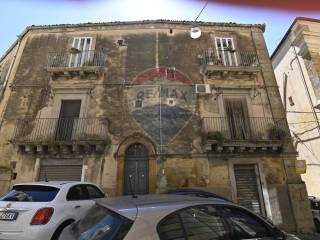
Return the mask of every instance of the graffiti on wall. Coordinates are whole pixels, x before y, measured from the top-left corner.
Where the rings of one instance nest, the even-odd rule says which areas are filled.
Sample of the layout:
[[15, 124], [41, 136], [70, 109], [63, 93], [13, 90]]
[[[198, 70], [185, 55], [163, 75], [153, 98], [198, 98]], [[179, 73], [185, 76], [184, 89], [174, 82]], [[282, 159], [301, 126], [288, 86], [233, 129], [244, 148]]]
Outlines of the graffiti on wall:
[[148, 69], [140, 74], [133, 80], [132, 85], [128, 91], [127, 99], [130, 112], [136, 121], [145, 132], [149, 136], [158, 144], [165, 145], [169, 143], [185, 126], [192, 116], [195, 108], [195, 94], [194, 87], [191, 80], [182, 73], [172, 68], [166, 68], [162, 68]]

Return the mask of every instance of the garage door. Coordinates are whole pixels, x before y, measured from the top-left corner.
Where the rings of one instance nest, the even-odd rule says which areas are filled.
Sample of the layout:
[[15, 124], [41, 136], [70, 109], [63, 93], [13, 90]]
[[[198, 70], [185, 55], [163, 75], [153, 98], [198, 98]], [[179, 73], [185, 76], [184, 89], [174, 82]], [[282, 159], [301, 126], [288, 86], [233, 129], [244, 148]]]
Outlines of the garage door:
[[74, 161], [52, 160], [48, 160], [50, 161], [45, 161], [41, 162], [39, 176], [39, 181], [46, 181], [44, 180], [53, 181], [81, 181], [82, 171], [82, 161]]
[[237, 195], [237, 203], [259, 214], [263, 214], [264, 213], [262, 204], [262, 200], [260, 196], [261, 189], [260, 189], [260, 179], [258, 170], [255, 164], [243, 164], [239, 165], [234, 165], [234, 171], [236, 183]]

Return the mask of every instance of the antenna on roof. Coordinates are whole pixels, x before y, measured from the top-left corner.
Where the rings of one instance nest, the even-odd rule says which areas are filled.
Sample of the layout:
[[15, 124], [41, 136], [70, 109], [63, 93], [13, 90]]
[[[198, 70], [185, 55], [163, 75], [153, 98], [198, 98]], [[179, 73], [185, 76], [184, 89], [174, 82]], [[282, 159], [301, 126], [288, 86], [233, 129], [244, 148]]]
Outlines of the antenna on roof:
[[204, 10], [207, 6], [209, 2], [209, 0], [207, 0], [204, 5], [203, 7], [195, 19], [193, 24], [190, 30], [190, 36], [192, 39], [196, 39], [200, 38], [201, 34], [201, 30], [197, 23], [196, 23], [198, 19]]
[[132, 176], [130, 173], [129, 178], [129, 182], [130, 184], [129, 185], [132, 198], [138, 198], [135, 194], [133, 190], [132, 183]]

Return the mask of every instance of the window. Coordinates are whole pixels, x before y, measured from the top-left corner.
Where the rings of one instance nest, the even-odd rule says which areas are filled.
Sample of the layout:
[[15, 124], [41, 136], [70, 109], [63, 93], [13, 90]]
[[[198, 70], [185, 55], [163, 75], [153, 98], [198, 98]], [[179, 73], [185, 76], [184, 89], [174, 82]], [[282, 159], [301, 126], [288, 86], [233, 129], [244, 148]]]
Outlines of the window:
[[251, 134], [249, 120], [246, 99], [244, 98], [230, 98], [224, 100], [225, 107], [227, 120], [229, 127], [230, 138], [232, 139], [239, 140], [243, 140], [251, 138]]
[[167, 79], [171, 80], [175, 79], [175, 68], [166, 68], [166, 75]]
[[77, 136], [77, 130], [79, 131], [81, 128], [80, 129], [76, 127], [78, 125], [81, 107], [81, 100], [62, 100], [58, 122], [56, 127], [56, 131], [55, 136], [56, 140], [70, 140], [76, 136]]
[[141, 100], [135, 100], [134, 103], [135, 108], [142, 108], [143, 106], [143, 101]]
[[188, 239], [216, 240], [221, 240], [228, 239], [228, 233], [224, 223], [221, 217], [218, 213], [217, 210], [214, 206], [199, 206], [197, 207], [193, 207], [180, 212], [180, 214], [186, 233]]
[[160, 237], [161, 240], [176, 240], [185, 239], [185, 236], [181, 221], [179, 215], [176, 213], [175, 213], [168, 216], [161, 222], [159, 224], [157, 228], [158, 229], [158, 233]]
[[2, 201], [23, 202], [49, 202], [53, 200], [59, 191], [59, 189], [54, 187], [37, 185], [16, 185], [18, 186], [13, 186], [12, 190], [10, 192], [0, 199]]
[[86, 185], [86, 188], [88, 192], [90, 199], [103, 198], [105, 196], [96, 186], [90, 185]]
[[293, 97], [291, 96], [289, 97], [288, 98], [290, 106], [294, 106], [295, 104], [293, 100]]
[[80, 200], [84, 200], [89, 199], [89, 197], [88, 193], [86, 189], [83, 185], [79, 185], [71, 187], [67, 195], [67, 200], [69, 201]]
[[[120, 240], [124, 238], [130, 229], [134, 222], [97, 204], [90, 209], [87, 215], [75, 224], [72, 225], [71, 232], [72, 236], [74, 236], [78, 239], [87, 240], [93, 239], [98, 240], [111, 239], [116, 240]], [[69, 239], [62, 235], [61, 238], [65, 239]]]
[[234, 236], [233, 237], [234, 240], [252, 239], [271, 240], [276, 239], [273, 234], [269, 227], [259, 219], [252, 214], [243, 210], [233, 207], [229, 207], [223, 206], [225, 207], [221, 207], [221, 211], [224, 217], [230, 226]]
[[181, 210], [170, 215], [160, 222], [157, 227], [159, 236], [161, 240], [185, 239], [218, 240], [224, 240], [229, 239], [229, 234], [222, 218], [218, 213], [216, 207], [209, 205], [202, 205], [188, 208]]
[[237, 66], [238, 64], [236, 56], [235, 48], [234, 46], [233, 39], [231, 38], [216, 37], [215, 40], [215, 44], [218, 58], [222, 65], [227, 66]]
[[90, 37], [77, 37], [73, 39], [73, 41], [69, 64], [70, 67], [77, 67], [86, 66], [90, 65], [90, 56], [93, 55], [91, 51], [92, 45], [92, 38]]

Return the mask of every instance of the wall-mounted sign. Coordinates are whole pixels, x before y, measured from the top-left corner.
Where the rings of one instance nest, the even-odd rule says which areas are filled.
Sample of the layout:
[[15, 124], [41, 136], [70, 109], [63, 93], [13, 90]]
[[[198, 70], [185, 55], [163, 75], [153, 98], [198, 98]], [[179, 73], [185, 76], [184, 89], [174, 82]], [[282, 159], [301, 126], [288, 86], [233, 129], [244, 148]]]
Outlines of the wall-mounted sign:
[[129, 111], [133, 116], [136, 121], [145, 132], [149, 136], [158, 144], [165, 145], [169, 143], [184, 127], [191, 118], [194, 112], [195, 108], [196, 97], [193, 83], [186, 75], [174, 68], [161, 67], [161, 68], [148, 69], [140, 74], [133, 80], [132, 85], [128, 91], [127, 96]]
[[305, 174], [306, 172], [307, 167], [306, 162], [306, 160], [295, 160], [295, 173], [300, 174]]

